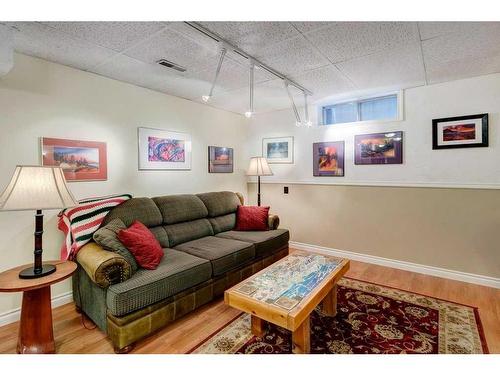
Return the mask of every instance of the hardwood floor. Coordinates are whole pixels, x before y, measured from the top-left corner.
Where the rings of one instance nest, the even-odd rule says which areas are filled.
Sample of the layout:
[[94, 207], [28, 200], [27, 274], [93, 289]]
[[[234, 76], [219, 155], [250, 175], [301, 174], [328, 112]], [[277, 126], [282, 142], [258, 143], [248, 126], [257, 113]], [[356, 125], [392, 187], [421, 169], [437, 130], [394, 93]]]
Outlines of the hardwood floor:
[[[351, 261], [351, 267], [346, 276], [365, 281], [373, 282], [459, 303], [478, 307], [485, 335], [490, 353], [500, 353], [500, 290], [446, 279], [445, 279], [359, 262]], [[223, 325], [238, 315], [239, 311], [226, 306], [221, 298], [208, 304], [166, 327], [157, 333], [137, 343], [132, 353], [185, 353], [214, 332]], [[54, 309], [53, 318], [57, 353], [114, 353], [111, 343], [99, 329], [88, 330], [82, 326], [80, 317], [72, 303]], [[0, 327], [0, 353], [16, 353], [18, 322]], [[86, 326], [93, 326], [92, 322], [86, 320]]]

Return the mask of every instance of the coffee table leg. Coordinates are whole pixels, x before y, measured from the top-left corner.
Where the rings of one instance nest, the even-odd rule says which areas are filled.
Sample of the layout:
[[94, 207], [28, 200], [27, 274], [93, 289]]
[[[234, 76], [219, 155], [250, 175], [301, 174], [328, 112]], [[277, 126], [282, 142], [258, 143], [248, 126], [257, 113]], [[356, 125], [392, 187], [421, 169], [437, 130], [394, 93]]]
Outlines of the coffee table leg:
[[310, 317], [308, 316], [303, 322], [292, 334], [292, 350], [294, 354], [305, 354], [310, 353]]
[[265, 332], [265, 328], [264, 327], [265, 321], [258, 317], [253, 315], [251, 315], [251, 333], [255, 336], [261, 337], [263, 336]]
[[337, 285], [335, 284], [331, 291], [326, 295], [322, 302], [322, 311], [325, 315], [333, 317], [337, 314]]
[[55, 353], [55, 345], [53, 333], [52, 319], [51, 298], [50, 286], [23, 292], [21, 316], [17, 349], [18, 354], [36, 354]]

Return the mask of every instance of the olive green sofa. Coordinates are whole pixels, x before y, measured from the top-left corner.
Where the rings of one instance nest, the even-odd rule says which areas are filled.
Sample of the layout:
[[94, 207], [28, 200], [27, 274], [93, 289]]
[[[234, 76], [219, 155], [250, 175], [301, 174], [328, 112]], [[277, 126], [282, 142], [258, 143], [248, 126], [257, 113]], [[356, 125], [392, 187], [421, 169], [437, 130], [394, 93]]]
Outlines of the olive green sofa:
[[73, 295], [77, 308], [85, 313], [110, 338], [117, 353], [125, 353], [131, 350], [134, 343], [213, 299], [223, 296], [225, 290], [288, 254], [289, 231], [284, 229], [278, 229], [279, 219], [276, 215], [269, 215], [269, 231], [251, 232], [234, 231], [237, 206], [244, 203], [241, 194], [230, 192], [214, 192], [194, 195], [176, 195], [151, 198], [133, 198], [116, 207], [106, 216], [103, 226], [119, 217], [127, 227], [137, 219], [151, 230], [162, 246], [165, 254], [156, 270], [134, 269], [124, 256], [104, 249], [95, 242], [87, 243], [77, 254], [78, 269], [73, 278]]

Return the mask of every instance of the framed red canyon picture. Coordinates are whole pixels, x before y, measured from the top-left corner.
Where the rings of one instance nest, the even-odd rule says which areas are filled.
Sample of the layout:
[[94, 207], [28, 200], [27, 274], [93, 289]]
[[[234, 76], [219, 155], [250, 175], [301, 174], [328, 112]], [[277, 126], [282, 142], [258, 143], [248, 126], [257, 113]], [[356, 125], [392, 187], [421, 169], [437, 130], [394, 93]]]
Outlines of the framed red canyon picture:
[[62, 168], [67, 181], [92, 181], [107, 180], [107, 156], [106, 143], [101, 142], [62, 139], [41, 137], [42, 165], [47, 166], [58, 166]]
[[488, 114], [479, 114], [467, 116], [434, 119], [432, 122], [433, 142], [433, 149], [465, 148], [472, 147], [488, 147]]

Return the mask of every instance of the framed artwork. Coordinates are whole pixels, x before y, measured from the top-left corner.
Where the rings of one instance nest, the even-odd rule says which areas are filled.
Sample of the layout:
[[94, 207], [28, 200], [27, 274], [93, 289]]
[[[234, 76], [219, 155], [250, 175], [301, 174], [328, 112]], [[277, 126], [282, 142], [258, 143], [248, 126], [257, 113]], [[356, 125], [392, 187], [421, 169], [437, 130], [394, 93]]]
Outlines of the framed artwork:
[[264, 138], [262, 141], [262, 155], [267, 159], [268, 163], [293, 163], [293, 150], [294, 152], [293, 138], [291, 135], [290, 137], [270, 138]]
[[138, 132], [139, 170], [191, 170], [191, 155], [192, 143], [190, 134], [164, 130], [139, 127]]
[[321, 176], [344, 177], [344, 141], [337, 141], [335, 142], [321, 142], [313, 144], [313, 176]]
[[75, 140], [42, 137], [41, 140], [42, 165], [47, 166], [58, 166], [62, 168], [67, 181], [94, 181], [107, 180], [107, 154], [106, 143], [102, 142]]
[[355, 135], [355, 165], [361, 165], [384, 164], [403, 164], [403, 131], [397, 131], [395, 132]]
[[225, 147], [209, 146], [208, 149], [208, 169], [209, 173], [233, 173], [233, 149]]
[[439, 149], [460, 148], [475, 147], [488, 147], [488, 114], [479, 114], [475, 115], [457, 117], [443, 118], [432, 120], [432, 132], [433, 136], [432, 141], [433, 142], [432, 149]]

